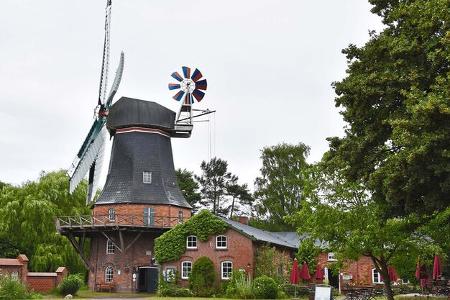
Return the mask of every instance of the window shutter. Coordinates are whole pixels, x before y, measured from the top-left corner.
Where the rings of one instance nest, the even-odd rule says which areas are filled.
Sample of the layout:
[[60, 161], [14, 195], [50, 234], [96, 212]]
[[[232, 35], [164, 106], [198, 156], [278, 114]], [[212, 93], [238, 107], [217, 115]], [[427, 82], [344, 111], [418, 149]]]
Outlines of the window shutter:
[[144, 212], [143, 221], [144, 225], [146, 226], [150, 225], [148, 223], [149, 216], [148, 218], [149, 214], [149, 210], [148, 208], [144, 208]]

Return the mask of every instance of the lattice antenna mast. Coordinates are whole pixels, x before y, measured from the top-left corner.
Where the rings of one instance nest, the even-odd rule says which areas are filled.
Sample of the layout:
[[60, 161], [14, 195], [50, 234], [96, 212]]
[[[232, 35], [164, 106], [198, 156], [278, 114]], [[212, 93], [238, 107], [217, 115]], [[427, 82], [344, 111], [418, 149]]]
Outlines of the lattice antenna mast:
[[109, 66], [110, 48], [110, 36], [111, 18], [111, 14], [112, 0], [107, 0], [105, 22], [105, 33], [103, 51], [102, 64], [100, 78], [99, 90], [98, 105], [101, 106], [105, 105], [107, 87], [108, 83]]

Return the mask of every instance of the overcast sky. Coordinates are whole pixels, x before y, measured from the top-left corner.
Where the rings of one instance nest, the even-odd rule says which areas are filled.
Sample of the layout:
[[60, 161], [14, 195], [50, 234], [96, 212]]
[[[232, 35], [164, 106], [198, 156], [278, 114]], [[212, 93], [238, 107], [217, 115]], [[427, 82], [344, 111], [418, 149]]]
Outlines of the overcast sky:
[[[121, 85], [115, 99], [125, 96], [155, 101], [177, 112], [179, 103], [171, 98], [174, 93], [167, 89], [172, 71], [180, 71], [183, 65], [199, 68], [208, 80], [208, 90], [204, 100], [195, 107], [217, 110], [209, 122], [195, 124], [191, 139], [172, 139], [175, 166], [199, 172], [200, 163], [214, 155], [228, 161], [230, 170], [251, 186], [261, 167], [260, 150], [264, 147], [278, 144], [303, 142], [311, 147], [310, 162], [319, 160], [327, 148], [326, 137], [342, 135], [343, 122], [334, 103], [334, 94], [331, 83], [345, 77], [346, 59], [340, 51], [350, 43], [361, 45], [369, 39], [368, 31], [382, 29], [380, 19], [370, 13], [370, 5], [364, 0], [229, 0], [225, 1], [207, 0], [113, 0], [111, 43], [111, 79], [114, 74], [121, 50], [125, 51], [125, 68]], [[36, 179], [42, 170], [50, 171], [69, 167], [92, 123], [97, 94], [102, 51], [105, 0], [2, 0], [0, 11], [0, 123], [0, 181], [16, 184]]]

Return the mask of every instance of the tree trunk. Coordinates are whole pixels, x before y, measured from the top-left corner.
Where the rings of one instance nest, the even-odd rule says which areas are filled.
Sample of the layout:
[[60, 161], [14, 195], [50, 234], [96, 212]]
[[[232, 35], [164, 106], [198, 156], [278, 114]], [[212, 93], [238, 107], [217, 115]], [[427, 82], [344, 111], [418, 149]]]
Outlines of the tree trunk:
[[378, 272], [379, 272], [383, 279], [385, 296], [386, 296], [387, 300], [394, 300], [394, 296], [391, 283], [389, 276], [388, 265], [387, 261], [382, 257], [381, 258], [377, 258], [372, 256], [372, 260]]
[[232, 219], [234, 211], [235, 199], [235, 197], [233, 197], [231, 208], [230, 217], [230, 219]]

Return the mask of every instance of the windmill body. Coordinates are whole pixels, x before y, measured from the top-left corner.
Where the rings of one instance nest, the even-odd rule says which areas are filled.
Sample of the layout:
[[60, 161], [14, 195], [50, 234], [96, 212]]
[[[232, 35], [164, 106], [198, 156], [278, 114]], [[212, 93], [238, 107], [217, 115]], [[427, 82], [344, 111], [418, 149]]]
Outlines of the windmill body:
[[[89, 287], [95, 291], [106, 287], [119, 291], [145, 291], [152, 292], [156, 290], [159, 270], [153, 258], [154, 239], [191, 216], [191, 208], [177, 186], [171, 146], [171, 137], [178, 135], [175, 121], [176, 113], [154, 102], [122, 97], [109, 110], [106, 127], [114, 139], [111, 154], [111, 159], [105, 185], [100, 195], [93, 205], [92, 216], [58, 218], [58, 229], [60, 233], [67, 236], [82, 257], [89, 271]], [[89, 257], [84, 246], [86, 239], [90, 240]]]

